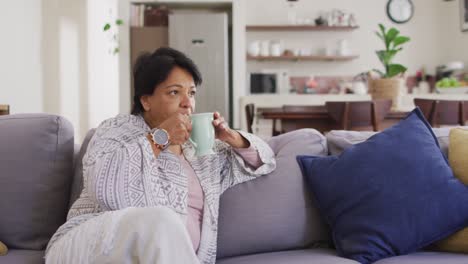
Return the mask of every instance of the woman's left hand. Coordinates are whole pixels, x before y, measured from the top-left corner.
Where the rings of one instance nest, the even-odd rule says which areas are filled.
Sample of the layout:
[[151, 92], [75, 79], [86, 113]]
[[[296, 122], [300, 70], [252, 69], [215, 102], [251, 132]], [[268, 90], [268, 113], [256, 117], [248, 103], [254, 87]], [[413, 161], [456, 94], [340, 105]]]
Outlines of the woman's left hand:
[[214, 112], [214, 119], [212, 123], [215, 129], [215, 136], [216, 138], [229, 144], [234, 147], [239, 148], [245, 148], [250, 146], [249, 142], [240, 135], [240, 133], [234, 130], [230, 129], [227, 123], [224, 118], [219, 112]]

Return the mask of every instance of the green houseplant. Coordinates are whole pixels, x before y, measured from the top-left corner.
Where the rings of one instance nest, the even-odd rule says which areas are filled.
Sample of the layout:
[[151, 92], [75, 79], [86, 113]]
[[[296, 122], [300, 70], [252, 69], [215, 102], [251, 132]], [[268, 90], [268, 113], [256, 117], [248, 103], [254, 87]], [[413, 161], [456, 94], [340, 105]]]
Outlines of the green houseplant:
[[382, 24], [379, 24], [380, 31], [376, 31], [376, 35], [384, 42], [385, 49], [375, 51], [384, 68], [383, 72], [377, 69], [372, 69], [379, 74], [381, 78], [373, 79], [369, 79], [369, 92], [373, 99], [392, 99], [392, 108], [398, 108], [400, 100], [402, 94], [406, 93], [405, 88], [404, 81], [401, 75], [406, 72], [407, 68], [401, 64], [393, 63], [393, 60], [398, 53], [403, 49], [402, 45], [410, 41], [409, 37], [400, 35], [400, 33], [397, 29], [392, 27], [387, 30]]
[[379, 24], [380, 32], [378, 31], [375, 32], [378, 37], [383, 41], [385, 46], [385, 50], [377, 50], [376, 53], [380, 61], [384, 67], [384, 72], [376, 69], [373, 70], [380, 74], [382, 78], [391, 78], [400, 74], [406, 72], [407, 68], [400, 64], [394, 64], [393, 60], [395, 56], [398, 52], [402, 51], [402, 45], [410, 41], [410, 38], [406, 36], [401, 36], [399, 31], [395, 28], [391, 28], [387, 31], [384, 25]]
[[118, 53], [120, 49], [119, 46], [119, 40], [118, 31], [117, 27], [121, 26], [124, 24], [122, 19], [116, 19], [115, 21], [115, 25], [116, 26], [112, 27], [112, 23], [105, 23], [105, 25], [103, 27], [103, 31], [108, 34], [108, 36], [112, 43], [112, 46], [108, 53], [110, 53], [114, 54], [114, 55]]

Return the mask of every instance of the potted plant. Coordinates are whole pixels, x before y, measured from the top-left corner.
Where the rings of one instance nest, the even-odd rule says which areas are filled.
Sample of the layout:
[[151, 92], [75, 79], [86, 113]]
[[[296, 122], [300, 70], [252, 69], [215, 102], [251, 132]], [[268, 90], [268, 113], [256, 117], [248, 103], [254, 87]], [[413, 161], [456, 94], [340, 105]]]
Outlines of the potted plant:
[[103, 31], [107, 33], [109, 38], [112, 43], [112, 46], [108, 52], [114, 55], [118, 53], [120, 49], [119, 44], [119, 38], [118, 31], [117, 27], [121, 26], [124, 24], [122, 19], [116, 19], [115, 22], [115, 27], [110, 26], [113, 24], [109, 23], [105, 23], [104, 28], [103, 26]]
[[380, 32], [376, 30], [376, 35], [382, 40], [385, 46], [385, 50], [377, 50], [376, 53], [384, 68], [383, 72], [377, 69], [372, 70], [379, 74], [381, 78], [371, 79], [369, 81], [369, 92], [372, 96], [373, 99], [392, 99], [393, 102], [392, 107], [397, 107], [400, 96], [404, 93], [403, 89], [404, 87], [404, 82], [402, 76], [402, 74], [406, 72], [407, 68], [401, 64], [393, 63], [393, 60], [397, 53], [403, 50], [402, 45], [410, 41], [410, 38], [405, 36], [401, 36], [399, 31], [393, 27], [387, 30], [382, 24], [379, 24]]

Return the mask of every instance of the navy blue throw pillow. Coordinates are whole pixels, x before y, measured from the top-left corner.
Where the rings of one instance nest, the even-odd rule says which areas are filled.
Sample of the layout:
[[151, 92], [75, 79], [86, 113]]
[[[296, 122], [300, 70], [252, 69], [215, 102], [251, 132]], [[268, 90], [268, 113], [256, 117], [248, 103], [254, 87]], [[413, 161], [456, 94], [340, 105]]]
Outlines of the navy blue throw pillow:
[[455, 178], [445, 157], [440, 150], [432, 130], [418, 107], [398, 124], [373, 136], [366, 141], [351, 147], [338, 156], [319, 157], [307, 156], [297, 156], [299, 165], [320, 210], [331, 228], [335, 245], [340, 255], [364, 263], [371, 263], [380, 259], [413, 252], [451, 234], [468, 225], [468, 188]]

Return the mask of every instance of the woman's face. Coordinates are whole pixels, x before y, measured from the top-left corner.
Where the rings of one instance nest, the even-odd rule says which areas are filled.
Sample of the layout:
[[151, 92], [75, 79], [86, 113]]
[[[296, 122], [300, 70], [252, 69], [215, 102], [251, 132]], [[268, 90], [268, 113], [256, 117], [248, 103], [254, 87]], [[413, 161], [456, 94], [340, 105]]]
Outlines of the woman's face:
[[172, 70], [166, 80], [159, 84], [154, 90], [153, 94], [142, 96], [140, 100], [145, 111], [144, 115], [145, 119], [150, 125], [153, 128], [158, 126], [168, 118], [177, 113], [191, 115], [195, 108], [195, 99], [196, 87], [192, 76], [188, 71], [176, 66]]

